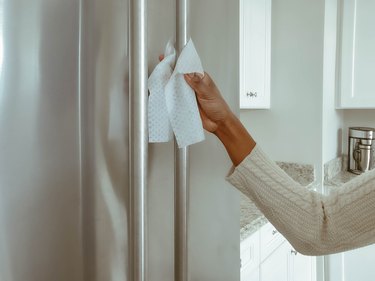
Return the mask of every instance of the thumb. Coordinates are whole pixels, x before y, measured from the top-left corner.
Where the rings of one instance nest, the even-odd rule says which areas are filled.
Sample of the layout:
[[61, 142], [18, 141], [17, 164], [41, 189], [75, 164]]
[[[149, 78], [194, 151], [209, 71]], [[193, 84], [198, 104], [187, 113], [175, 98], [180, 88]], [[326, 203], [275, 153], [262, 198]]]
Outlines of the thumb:
[[208, 91], [210, 86], [212, 83], [212, 81], [209, 75], [206, 72], [202, 77], [202, 74], [198, 73], [188, 73], [190, 74], [185, 74], [184, 77], [187, 83], [197, 92], [206, 92]]

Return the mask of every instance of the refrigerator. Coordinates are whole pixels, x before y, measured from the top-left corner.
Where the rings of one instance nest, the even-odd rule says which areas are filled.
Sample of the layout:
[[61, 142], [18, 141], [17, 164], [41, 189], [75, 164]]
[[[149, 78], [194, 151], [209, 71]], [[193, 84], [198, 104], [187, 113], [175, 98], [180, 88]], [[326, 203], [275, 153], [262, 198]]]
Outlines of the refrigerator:
[[[135, 76], [131, 75], [133, 55], [131, 30], [135, 21], [139, 20], [132, 7], [142, 1], [145, 10], [147, 47], [145, 57], [149, 74], [155, 66], [168, 40], [176, 37], [176, 0], [65, 0], [0, 0], [0, 281], [179, 281], [175, 276], [175, 164], [175, 143], [148, 144], [146, 148], [144, 219], [144, 237], [134, 237], [134, 218], [131, 203], [130, 179], [132, 171], [131, 157], [138, 157], [129, 134], [132, 128], [138, 128], [132, 119], [131, 87]], [[206, 140], [189, 147], [187, 202], [187, 281], [209, 280], [222, 281], [239, 280], [240, 263], [239, 244], [239, 193], [224, 180], [232, 165], [221, 143], [213, 136], [206, 133]], [[234, 112], [238, 110], [239, 1], [211, 0], [189, 0], [188, 4], [189, 18], [189, 31], [206, 71], [213, 77]], [[134, 267], [134, 239], [142, 240], [144, 244], [142, 255], [144, 276], [140, 279], [131, 274]]]

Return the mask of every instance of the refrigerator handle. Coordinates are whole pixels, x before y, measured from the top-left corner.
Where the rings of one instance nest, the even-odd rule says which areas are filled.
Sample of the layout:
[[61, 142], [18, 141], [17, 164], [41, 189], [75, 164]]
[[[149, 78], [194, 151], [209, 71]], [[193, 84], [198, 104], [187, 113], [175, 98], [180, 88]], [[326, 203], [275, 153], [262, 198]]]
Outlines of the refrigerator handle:
[[[188, 191], [189, 187], [189, 147], [179, 149], [175, 140], [175, 239], [174, 237], [175, 245], [175, 281], [188, 281], [188, 209], [189, 195]], [[189, 38], [189, 0], [176, 0], [176, 45], [177, 53], [179, 54], [187, 43]]]
[[147, 56], [147, 0], [130, 0], [130, 38], [129, 43], [130, 63], [129, 82], [130, 86], [129, 97], [129, 110], [130, 114], [129, 123], [129, 149], [130, 153], [129, 170], [130, 185], [129, 204], [130, 208], [129, 251], [129, 270], [130, 280], [135, 281], [147, 281], [146, 252], [146, 223], [147, 219], [146, 204], [147, 171], [148, 149], [147, 108], [148, 91], [147, 86], [148, 73]]

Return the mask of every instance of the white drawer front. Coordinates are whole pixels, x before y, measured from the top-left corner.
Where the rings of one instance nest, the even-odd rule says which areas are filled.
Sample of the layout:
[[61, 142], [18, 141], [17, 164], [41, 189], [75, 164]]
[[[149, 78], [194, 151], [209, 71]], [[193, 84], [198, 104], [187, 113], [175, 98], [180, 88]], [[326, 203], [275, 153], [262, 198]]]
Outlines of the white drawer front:
[[257, 232], [252, 235], [244, 240], [245, 241], [241, 242], [240, 248], [241, 268], [241, 272], [246, 269], [248, 271], [250, 271], [259, 266], [260, 262], [260, 239], [259, 241], [260, 234], [258, 230]]
[[275, 228], [271, 223], [268, 223], [262, 227], [260, 231], [260, 241], [261, 241], [260, 245], [261, 251], [260, 256], [261, 262], [265, 260], [276, 248], [282, 244], [285, 239]]

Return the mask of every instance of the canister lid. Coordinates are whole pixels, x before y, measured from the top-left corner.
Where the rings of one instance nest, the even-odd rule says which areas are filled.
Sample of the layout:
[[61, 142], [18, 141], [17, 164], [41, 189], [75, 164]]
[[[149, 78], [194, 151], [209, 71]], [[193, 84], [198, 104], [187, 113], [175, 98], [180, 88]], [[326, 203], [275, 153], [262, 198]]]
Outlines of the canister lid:
[[350, 127], [349, 130], [349, 137], [351, 137], [363, 139], [375, 139], [375, 130], [374, 128], [366, 127]]

